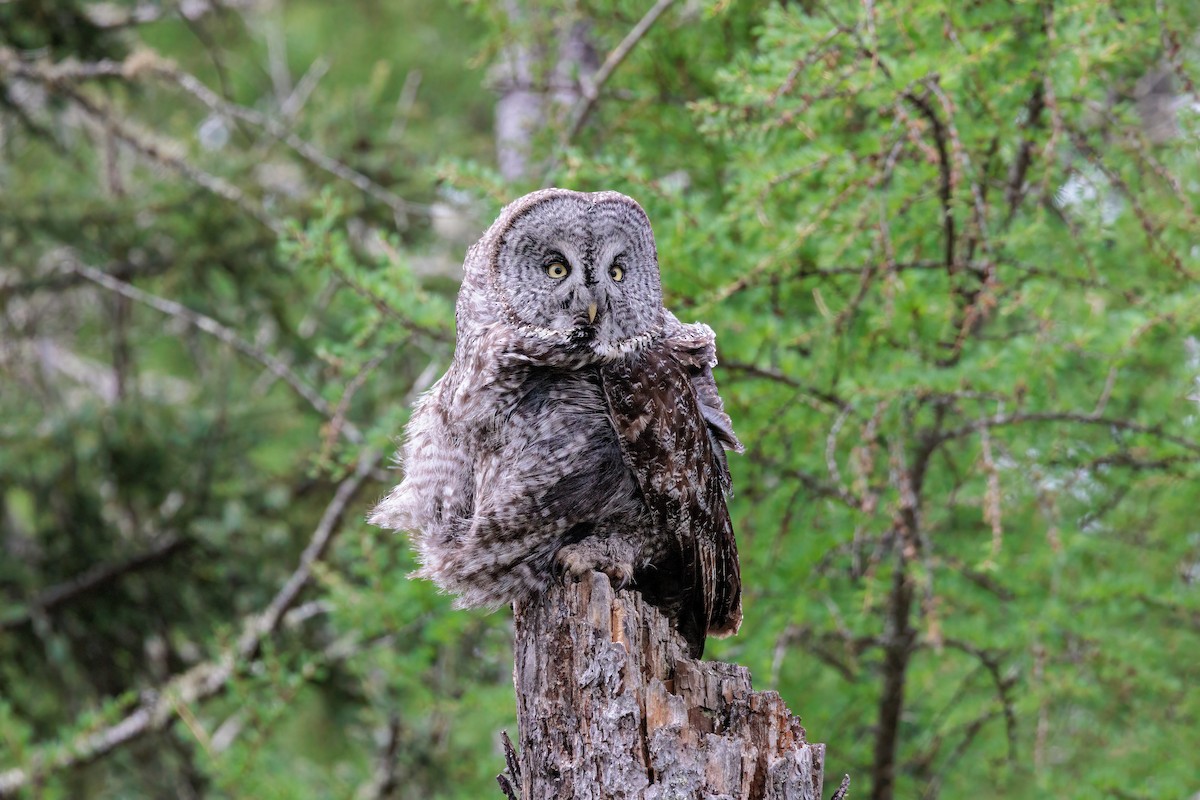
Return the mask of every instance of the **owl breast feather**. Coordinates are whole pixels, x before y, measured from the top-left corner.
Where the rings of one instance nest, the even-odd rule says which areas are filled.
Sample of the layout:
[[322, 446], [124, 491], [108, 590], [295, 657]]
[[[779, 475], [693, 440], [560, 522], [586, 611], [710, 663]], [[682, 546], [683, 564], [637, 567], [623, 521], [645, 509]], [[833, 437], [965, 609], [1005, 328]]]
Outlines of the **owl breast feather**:
[[421, 565], [415, 575], [433, 580], [462, 606], [498, 607], [542, 591], [569, 548], [573, 564], [591, 562], [609, 574], [632, 574], [636, 586], [673, 618], [698, 654], [706, 634], [732, 633], [740, 621], [740, 581], [735, 543], [723, 494], [730, 481], [723, 451], [735, 439], [711, 378], [712, 333], [704, 326], [677, 326], [681, 331], [700, 333], [594, 366], [540, 366], [522, 359], [484, 369], [459, 361], [419, 405], [409, 423], [403, 454], [405, 480], [372, 513], [373, 523], [409, 530]]

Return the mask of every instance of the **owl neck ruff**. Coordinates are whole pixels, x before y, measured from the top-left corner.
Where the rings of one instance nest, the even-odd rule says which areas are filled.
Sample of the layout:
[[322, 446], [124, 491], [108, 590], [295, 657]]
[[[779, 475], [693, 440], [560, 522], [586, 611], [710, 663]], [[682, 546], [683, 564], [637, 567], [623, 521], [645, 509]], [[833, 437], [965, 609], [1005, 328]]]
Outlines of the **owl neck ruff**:
[[601, 341], [595, 338], [593, 330], [583, 326], [567, 329], [556, 329], [538, 326], [522, 321], [504, 298], [496, 297], [502, 315], [531, 349], [544, 352], [547, 347], [579, 357], [591, 353], [603, 361], [615, 360], [640, 351], [652, 345], [662, 338], [666, 321], [663, 317], [650, 329], [637, 335], [620, 339]]

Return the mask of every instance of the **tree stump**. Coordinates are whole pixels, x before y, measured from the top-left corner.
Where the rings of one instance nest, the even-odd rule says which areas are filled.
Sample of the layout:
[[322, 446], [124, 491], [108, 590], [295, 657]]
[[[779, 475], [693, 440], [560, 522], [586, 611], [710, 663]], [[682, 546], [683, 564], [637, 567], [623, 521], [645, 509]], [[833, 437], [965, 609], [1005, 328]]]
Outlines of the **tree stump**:
[[805, 730], [775, 692], [753, 692], [748, 669], [733, 664], [690, 660], [683, 640], [670, 626], [668, 620], [633, 591], [614, 592], [606, 576], [595, 572], [586, 580], [565, 586], [556, 584], [539, 599], [515, 610], [515, 681], [520, 732], [519, 779], [522, 800], [565, 800], [571, 798], [662, 800], [680, 798], [821, 800], [825, 745], [807, 743]]

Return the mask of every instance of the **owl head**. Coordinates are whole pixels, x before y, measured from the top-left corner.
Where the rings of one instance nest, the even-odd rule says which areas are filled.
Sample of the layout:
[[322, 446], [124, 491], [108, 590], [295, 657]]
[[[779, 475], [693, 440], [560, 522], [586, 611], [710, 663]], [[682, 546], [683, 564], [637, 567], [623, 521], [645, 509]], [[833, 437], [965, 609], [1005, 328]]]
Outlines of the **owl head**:
[[615, 192], [582, 193], [550, 188], [523, 197], [507, 207], [480, 243], [488, 250], [489, 289], [505, 321], [541, 339], [571, 345], [604, 354], [625, 350], [654, 335], [662, 325], [663, 315], [661, 284], [654, 239], [646, 213], [633, 199]]

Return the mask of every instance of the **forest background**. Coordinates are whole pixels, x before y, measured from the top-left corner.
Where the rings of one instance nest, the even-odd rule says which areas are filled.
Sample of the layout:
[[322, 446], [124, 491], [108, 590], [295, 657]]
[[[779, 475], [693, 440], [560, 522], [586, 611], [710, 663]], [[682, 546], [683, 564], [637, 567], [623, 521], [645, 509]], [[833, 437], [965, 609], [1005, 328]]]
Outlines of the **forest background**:
[[214, 0], [155, 2], [0, 0], [0, 797], [498, 797], [499, 730], [514, 727], [509, 614], [456, 611], [426, 583], [403, 579], [414, 563], [404, 538], [365, 525], [365, 510], [399, 479], [388, 461], [414, 399], [447, 365], [453, 343], [453, 302], [462, 256], [504, 203], [540, 185], [625, 191], [643, 203], [656, 229], [668, 308], [718, 331], [721, 390], [748, 453], [731, 461], [746, 597], [742, 633], [710, 644], [709, 657], [748, 665], [759, 689], [777, 689], [828, 753], [828, 775], [852, 774], [855, 798], [1199, 797], [1200, 701], [1200, 297], [1198, 7], [1195, 3], [899, 0], [485, 2]]

